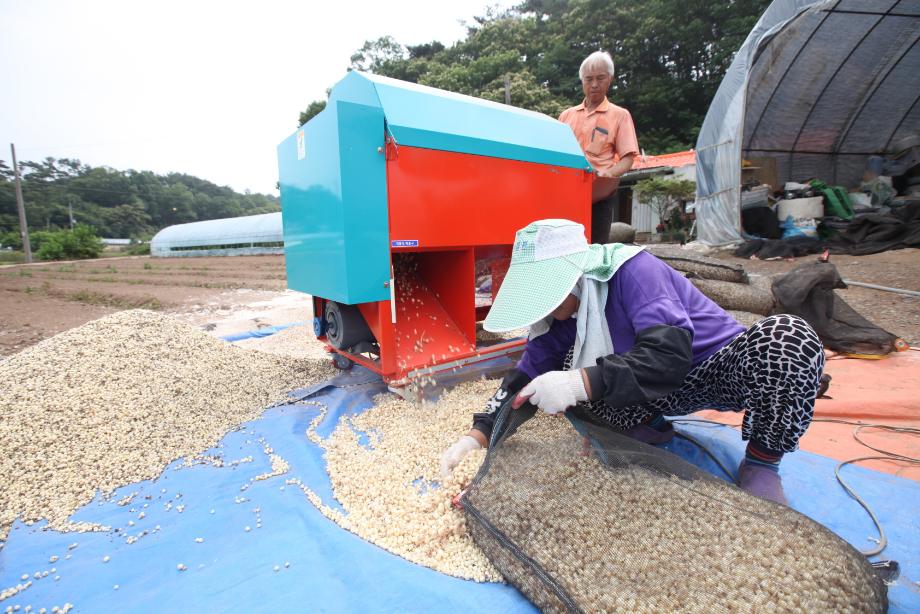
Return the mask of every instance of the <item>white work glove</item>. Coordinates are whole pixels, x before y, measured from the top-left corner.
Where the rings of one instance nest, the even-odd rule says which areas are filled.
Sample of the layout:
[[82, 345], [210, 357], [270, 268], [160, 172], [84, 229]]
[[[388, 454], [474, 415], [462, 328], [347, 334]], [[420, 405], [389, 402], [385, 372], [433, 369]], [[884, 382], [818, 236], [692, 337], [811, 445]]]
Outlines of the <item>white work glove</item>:
[[441, 474], [444, 479], [448, 478], [454, 469], [463, 459], [469, 453], [484, 447], [475, 438], [469, 435], [463, 435], [457, 442], [453, 444], [442, 454], [441, 461]]
[[549, 414], [555, 414], [563, 411], [581, 401], [587, 401], [588, 397], [580, 369], [568, 371], [550, 371], [535, 378], [520, 391], [513, 406], [519, 407], [524, 401], [528, 401]]

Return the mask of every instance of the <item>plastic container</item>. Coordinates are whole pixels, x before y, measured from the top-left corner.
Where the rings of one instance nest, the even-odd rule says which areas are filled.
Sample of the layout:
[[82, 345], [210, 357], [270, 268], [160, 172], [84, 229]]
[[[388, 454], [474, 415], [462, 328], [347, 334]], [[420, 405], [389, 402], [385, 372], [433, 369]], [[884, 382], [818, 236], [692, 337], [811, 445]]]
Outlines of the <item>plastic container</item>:
[[824, 216], [824, 200], [822, 196], [795, 199], [787, 200], [780, 200], [777, 204], [777, 217], [782, 220], [791, 217], [796, 220], [800, 219], [819, 218]]

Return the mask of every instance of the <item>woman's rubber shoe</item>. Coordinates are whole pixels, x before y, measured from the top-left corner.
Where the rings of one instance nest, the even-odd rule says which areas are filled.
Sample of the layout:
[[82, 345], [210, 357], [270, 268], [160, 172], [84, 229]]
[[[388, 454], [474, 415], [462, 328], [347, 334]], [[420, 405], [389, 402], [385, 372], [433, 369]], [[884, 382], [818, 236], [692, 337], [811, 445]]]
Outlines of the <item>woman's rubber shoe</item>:
[[781, 478], [777, 472], [767, 467], [743, 461], [739, 467], [739, 486], [748, 493], [758, 497], [770, 500], [783, 505], [789, 505], [783, 490]]

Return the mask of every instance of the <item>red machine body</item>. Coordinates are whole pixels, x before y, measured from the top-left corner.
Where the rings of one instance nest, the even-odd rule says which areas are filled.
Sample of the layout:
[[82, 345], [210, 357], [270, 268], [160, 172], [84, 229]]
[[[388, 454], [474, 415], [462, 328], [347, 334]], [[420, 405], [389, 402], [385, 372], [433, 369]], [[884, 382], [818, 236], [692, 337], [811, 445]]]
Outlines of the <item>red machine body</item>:
[[[564, 218], [584, 224], [589, 233], [593, 174], [585, 170], [469, 154], [398, 145], [388, 138], [385, 156], [392, 274], [391, 300], [357, 304], [377, 342], [379, 354], [349, 352], [327, 346], [332, 350], [380, 374], [391, 387], [401, 387], [412, 381], [467, 364], [521, 351], [524, 340], [477, 345], [477, 325], [488, 313], [489, 304], [477, 305], [476, 288], [477, 263], [492, 273], [492, 298], [507, 268], [516, 231], [537, 219]], [[314, 312], [323, 313], [325, 299], [314, 297]]]

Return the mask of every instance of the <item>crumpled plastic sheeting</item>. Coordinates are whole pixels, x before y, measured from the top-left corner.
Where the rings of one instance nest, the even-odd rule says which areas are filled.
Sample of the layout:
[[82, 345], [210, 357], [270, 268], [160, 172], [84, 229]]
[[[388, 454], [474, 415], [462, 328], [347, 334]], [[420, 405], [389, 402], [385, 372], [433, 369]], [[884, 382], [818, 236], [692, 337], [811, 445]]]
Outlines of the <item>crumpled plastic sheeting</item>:
[[752, 29], [726, 73], [708, 110], [697, 140], [696, 187], [696, 214], [698, 221], [698, 240], [705, 245], [715, 246], [742, 242], [739, 210], [740, 198], [741, 153], [747, 89], [750, 66], [754, 63], [761, 41], [767, 39], [784, 26], [788, 21], [811, 5], [816, 4], [816, 0], [774, 0]]
[[[354, 415], [369, 407], [373, 396], [386, 389], [377, 377], [358, 367], [329, 381], [291, 394], [303, 402], [268, 410], [262, 417], [225, 436], [208, 454], [221, 454], [225, 467], [202, 464], [186, 467], [181, 460], [170, 465], [158, 479], [120, 488], [106, 501], [100, 497], [74, 514], [73, 519], [112, 526], [110, 533], [61, 533], [17, 522], [0, 554], [0, 590], [18, 585], [22, 574], [49, 573], [15, 596], [0, 602], [0, 607], [32, 605], [33, 611], [71, 602], [81, 611], [273, 611], [301, 610], [343, 612], [536, 612], [533, 606], [511, 586], [463, 581], [408, 562], [349, 533], [319, 514], [297, 486], [284, 483], [296, 476], [332, 507], [336, 507], [321, 451], [304, 434], [319, 410], [312, 402], [324, 403], [330, 409], [316, 432], [327, 438], [341, 418]], [[901, 562], [901, 579], [890, 589], [891, 613], [920, 611], [920, 594], [915, 581], [920, 579], [920, 531], [915, 518], [920, 505], [920, 483], [850, 466], [844, 475], [874, 508], [889, 535], [890, 544], [883, 556]], [[829, 527], [859, 548], [867, 548], [876, 532], [863, 512], [837, 485], [832, 474], [836, 461], [805, 452], [787, 455], [781, 468], [791, 506]], [[734, 470], [745, 450], [737, 432], [721, 426], [684, 423], [676, 425], [705, 444]], [[676, 438], [666, 448], [719, 476], [721, 470], [692, 444]], [[253, 478], [271, 471], [265, 444], [289, 463], [289, 473], [260, 481]], [[119, 507], [117, 500], [136, 492], [131, 503]], [[133, 545], [125, 539], [145, 532]], [[230, 466], [231, 460], [253, 459]]]

